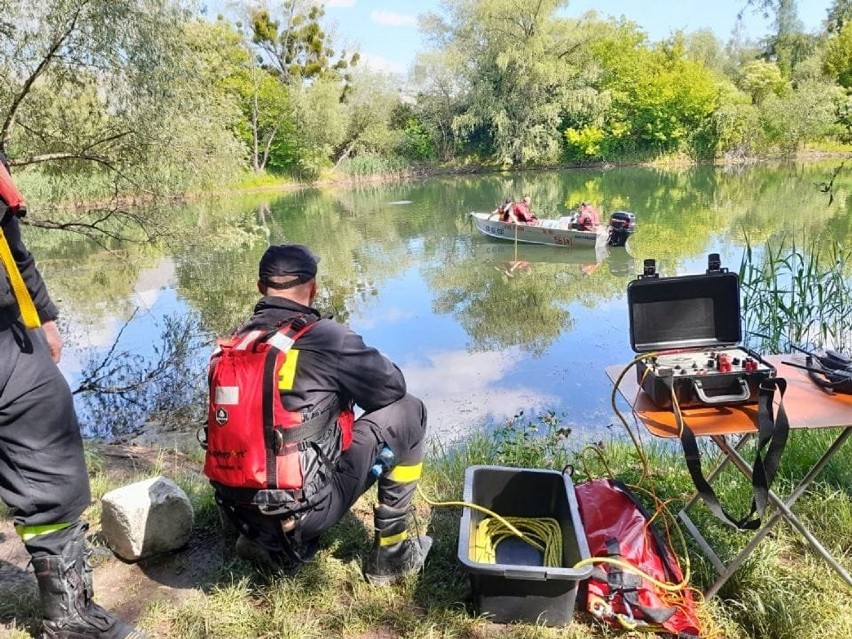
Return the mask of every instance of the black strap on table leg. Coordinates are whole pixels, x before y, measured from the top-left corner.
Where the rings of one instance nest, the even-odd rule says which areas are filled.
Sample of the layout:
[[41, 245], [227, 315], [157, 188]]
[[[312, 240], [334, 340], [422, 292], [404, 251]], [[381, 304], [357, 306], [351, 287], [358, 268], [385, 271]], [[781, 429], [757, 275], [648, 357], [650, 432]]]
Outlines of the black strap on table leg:
[[[759, 437], [757, 454], [755, 459], [753, 477], [765, 477], [765, 486], [759, 491], [755, 490], [756, 513], [761, 517], [768, 503], [768, 492], [780, 464], [781, 457], [789, 435], [789, 423], [783, 404], [783, 399], [787, 386], [786, 380], [782, 378], [770, 378], [760, 383], [758, 399], [758, 421]], [[773, 397], [776, 389], [779, 397], [777, 410], [773, 416]], [[765, 456], [760, 454], [766, 449]]]
[[[704, 476], [701, 468], [700, 451], [694, 434], [685, 422], [677, 404], [674, 404], [674, 412], [680, 434], [680, 438], [688, 470], [699, 495], [712, 513], [722, 521], [737, 529], [754, 530], [760, 526], [762, 516], [768, 502], [768, 492], [777, 471], [789, 432], [789, 423], [783, 405], [783, 396], [786, 390], [786, 380], [782, 378], [770, 378], [760, 383], [758, 395], [758, 442], [752, 474], [753, 497], [749, 513], [741, 518], [732, 517], [721, 505], [713, 489]], [[778, 410], [773, 414], [773, 404], [775, 389], [779, 394]]]

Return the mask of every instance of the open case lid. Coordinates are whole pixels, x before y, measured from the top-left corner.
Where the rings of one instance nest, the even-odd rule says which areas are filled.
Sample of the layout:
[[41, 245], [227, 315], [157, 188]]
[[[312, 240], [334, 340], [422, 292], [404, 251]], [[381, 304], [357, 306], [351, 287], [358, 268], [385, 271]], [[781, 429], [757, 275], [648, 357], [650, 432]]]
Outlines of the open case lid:
[[661, 278], [657, 274], [654, 260], [645, 260], [643, 274], [628, 284], [627, 291], [631, 346], [636, 353], [683, 348], [713, 347], [738, 344], [742, 338], [740, 310], [739, 280], [737, 274], [721, 268], [718, 254], [711, 254], [708, 259], [708, 269], [705, 274], [689, 275]]

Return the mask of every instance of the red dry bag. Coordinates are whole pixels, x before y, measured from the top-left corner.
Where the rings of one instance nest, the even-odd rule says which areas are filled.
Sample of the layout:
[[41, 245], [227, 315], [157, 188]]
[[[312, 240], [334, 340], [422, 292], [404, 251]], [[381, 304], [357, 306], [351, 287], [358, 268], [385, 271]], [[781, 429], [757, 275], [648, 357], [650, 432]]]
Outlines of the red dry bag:
[[[606, 479], [597, 479], [577, 485], [575, 489], [591, 556], [615, 560], [597, 563], [591, 577], [581, 585], [580, 594], [585, 610], [614, 628], [644, 630], [675, 635], [681, 638], [701, 636], [691, 590], [686, 587], [674, 588], [683, 581], [683, 573], [674, 554], [657, 529], [652, 525], [649, 515], [633, 493], [622, 482]], [[640, 571], [660, 582], [672, 585], [672, 589], [664, 588], [639, 575]]]

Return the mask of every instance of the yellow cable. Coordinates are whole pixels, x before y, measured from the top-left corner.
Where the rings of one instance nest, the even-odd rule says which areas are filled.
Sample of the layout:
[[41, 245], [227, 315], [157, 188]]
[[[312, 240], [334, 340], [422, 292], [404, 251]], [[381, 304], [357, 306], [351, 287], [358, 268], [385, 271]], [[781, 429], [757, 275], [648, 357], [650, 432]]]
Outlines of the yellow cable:
[[653, 352], [640, 354], [627, 364], [614, 381], [611, 396], [611, 404], [616, 414], [624, 426], [636, 449], [642, 464], [642, 474], [639, 481], [640, 485], [650, 474], [647, 458], [644, 452], [643, 448], [621, 412], [618, 408], [616, 403], [618, 390], [621, 381], [630, 369], [641, 360], [655, 356], [659, 353]]
[[[418, 483], [417, 488], [418, 492], [427, 504], [437, 507], [467, 507], [484, 513], [500, 521], [519, 538], [526, 539], [525, 535], [502, 516], [486, 508], [474, 503], [461, 501], [451, 501], [439, 502], [431, 500], [427, 497]], [[542, 550], [539, 546], [537, 549]]]
[[661, 581], [657, 579], [628, 562], [610, 557], [591, 557], [580, 561], [572, 567], [576, 568], [599, 563], [605, 563], [618, 566], [631, 572], [636, 574], [662, 589], [669, 592], [677, 592], [683, 590], [687, 587], [688, 581], [686, 577], [677, 584], [673, 584]]
[[[630, 369], [639, 362], [647, 358], [658, 356], [660, 352], [647, 352], [639, 355], [629, 362], [620, 373], [614, 382], [611, 397], [611, 403], [614, 410], [626, 429], [636, 449], [642, 464], [642, 474], [637, 486], [632, 487], [641, 489], [641, 485], [644, 479], [650, 476], [647, 458], [641, 445], [621, 412], [618, 408], [616, 402], [618, 388], [621, 381]], [[688, 560], [688, 552], [685, 552], [686, 562], [683, 580], [678, 584], [669, 584], [657, 580], [625, 562], [616, 564], [629, 569], [666, 591], [680, 591], [687, 587], [690, 575], [690, 566]], [[587, 560], [582, 560], [579, 564], [600, 563], [614, 563], [620, 561], [609, 558], [591, 558]], [[672, 386], [672, 398], [674, 409], [679, 412], [680, 408]], [[652, 492], [645, 491], [657, 504], [660, 500]], [[675, 526], [681, 537], [682, 547], [686, 550], [686, 545], [679, 527]], [[646, 368], [645, 375], [650, 371]], [[670, 529], [666, 525], [667, 532]], [[641, 380], [639, 385], [641, 390]]]
[[[548, 547], [550, 543], [543, 539], [544, 545], [524, 533], [512, 522], [519, 523], [529, 531], [535, 531], [537, 527], [529, 525], [530, 519], [526, 518], [508, 517], [504, 517], [482, 506], [471, 502], [457, 501], [448, 501], [440, 502], [432, 500], [425, 495], [419, 483], [418, 482], [417, 489], [419, 494], [429, 505], [437, 507], [465, 507], [473, 509], [488, 515], [501, 524], [510, 532], [547, 556], [549, 552]], [[479, 523], [478, 528], [481, 528], [484, 523], [492, 520], [486, 519]], [[560, 547], [559, 554], [561, 559], [561, 528], [559, 539]]]
[[[562, 532], [559, 522], [552, 518], [533, 518], [507, 517], [506, 520], [526, 533], [525, 541], [542, 552], [542, 565], [550, 567], [562, 567]], [[508, 538], [515, 536], [501, 521], [493, 518], [487, 518], [479, 523], [476, 529], [473, 559], [479, 563], [496, 563], [496, 549], [499, 544]]]
[[[452, 506], [472, 508], [489, 515], [494, 519], [485, 519], [479, 525], [475, 534], [475, 555], [474, 560], [480, 563], [494, 563], [495, 547], [512, 533], [543, 553], [545, 560], [556, 562], [543, 564], [555, 567], [561, 565], [562, 548], [561, 543], [561, 528], [556, 520], [549, 518], [531, 518], [503, 517], [486, 508], [470, 502], [458, 501], [450, 501], [440, 502], [429, 499], [418, 484], [417, 488], [420, 495], [428, 504], [438, 507]], [[625, 561], [606, 557], [592, 557], [581, 561], [571, 567], [575, 569], [588, 565], [598, 563], [606, 563], [617, 565], [638, 575], [668, 592], [683, 590], [687, 586], [688, 576], [678, 584], [668, 584], [657, 579]], [[544, 547], [533, 538], [533, 533], [544, 543]], [[525, 528], [530, 535], [524, 534], [518, 527]], [[555, 526], [555, 535], [554, 528], [545, 521], [550, 520]], [[494, 523], [495, 519], [503, 528]]]

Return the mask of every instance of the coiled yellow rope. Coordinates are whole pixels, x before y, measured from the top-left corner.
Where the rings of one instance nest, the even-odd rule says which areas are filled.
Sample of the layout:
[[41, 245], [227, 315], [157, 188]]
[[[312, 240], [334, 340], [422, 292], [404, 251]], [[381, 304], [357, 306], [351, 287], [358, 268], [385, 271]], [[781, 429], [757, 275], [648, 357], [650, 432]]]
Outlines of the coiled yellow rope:
[[[452, 501], [438, 502], [427, 497], [418, 484], [417, 491], [430, 506], [443, 507], [453, 506], [470, 508], [490, 515], [478, 525], [475, 533], [474, 552], [473, 560], [479, 563], [496, 563], [496, 546], [508, 537], [515, 536], [523, 540], [537, 550], [543, 553], [543, 565], [549, 567], [562, 567], [562, 531], [558, 522], [551, 518], [534, 518], [504, 517], [472, 502]], [[616, 565], [637, 575], [668, 592], [676, 592], [684, 589], [688, 582], [688, 570], [683, 580], [677, 584], [663, 582], [625, 561], [607, 557], [593, 557], [582, 560], [570, 568], [576, 569], [588, 565], [599, 563], [606, 563]]]
[[[542, 565], [549, 567], [562, 567], [562, 534], [560, 524], [554, 518], [533, 518], [505, 517], [506, 520], [525, 535], [521, 538], [528, 544], [542, 553]], [[473, 561], [480, 563], [496, 563], [496, 548], [503, 540], [518, 536], [506, 527], [503, 522], [495, 518], [486, 518], [480, 522], [476, 529]]]

